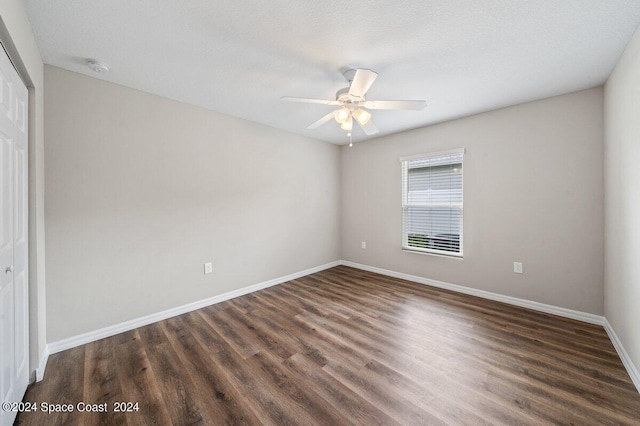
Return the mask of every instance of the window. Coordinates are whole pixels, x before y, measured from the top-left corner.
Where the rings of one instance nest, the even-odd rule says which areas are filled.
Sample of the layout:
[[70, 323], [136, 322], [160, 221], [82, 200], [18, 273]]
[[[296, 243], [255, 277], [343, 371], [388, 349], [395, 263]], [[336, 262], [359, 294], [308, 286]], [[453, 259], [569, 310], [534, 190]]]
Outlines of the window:
[[463, 251], [463, 161], [464, 149], [454, 150], [401, 158], [402, 168], [402, 194], [403, 236], [402, 247], [406, 250], [462, 257]]

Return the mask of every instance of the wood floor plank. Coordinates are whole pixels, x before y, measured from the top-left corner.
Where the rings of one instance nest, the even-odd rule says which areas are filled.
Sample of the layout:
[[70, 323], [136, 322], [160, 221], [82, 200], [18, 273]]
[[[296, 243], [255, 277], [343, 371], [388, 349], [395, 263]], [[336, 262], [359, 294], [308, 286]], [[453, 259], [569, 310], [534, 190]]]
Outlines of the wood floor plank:
[[252, 409], [243, 403], [242, 395], [235, 390], [220, 369], [211, 363], [211, 356], [227, 352], [229, 348], [225, 347], [218, 351], [208, 351], [206, 345], [211, 339], [207, 337], [201, 340], [196, 339], [193, 332], [211, 334], [215, 333], [207, 328], [191, 329], [189, 318], [193, 319], [195, 315], [185, 315], [162, 322], [161, 326], [165, 333], [169, 342], [182, 362], [186, 374], [193, 384], [191, 388], [203, 414], [209, 419], [203, 424], [216, 424], [214, 423], [244, 425], [257, 424], [259, 420]]
[[[217, 352], [211, 352], [207, 354], [218, 372], [242, 395], [243, 404], [257, 414], [261, 423], [275, 425], [316, 424], [313, 418], [306, 413], [299, 410], [286, 409], [289, 404], [287, 400], [277, 388], [276, 384], [264, 379], [264, 375], [256, 374], [255, 368], [245, 359], [240, 356], [230, 346], [228, 350]], [[208, 339], [207, 334], [216, 333], [215, 329], [199, 329], [194, 336], [196, 340], [202, 342]], [[233, 425], [234, 422], [227, 422]]]
[[144, 425], [171, 424], [168, 407], [164, 404], [159, 386], [151, 368], [146, 352], [140, 338], [138, 329], [115, 336], [115, 355], [118, 360], [116, 365], [122, 393], [120, 402], [129, 402], [133, 404], [138, 403], [138, 411], [126, 412], [128, 425]]
[[180, 359], [171, 346], [170, 342], [160, 325], [156, 323], [140, 328], [139, 330], [151, 368], [158, 382], [161, 395], [173, 424], [195, 425], [210, 424], [214, 419], [207, 415], [204, 407], [207, 401], [199, 398], [199, 393], [194, 392], [196, 386], [184, 365], [184, 360]]
[[[481, 375], [479, 385], [484, 385], [483, 379], [487, 376], [485, 371], [474, 368], [465, 369], [466, 365], [458, 363], [449, 362], [456, 357], [459, 351], [453, 351], [446, 345], [441, 348], [424, 351], [412, 346], [412, 351], [408, 354], [398, 351], [398, 347], [407, 347], [406, 343], [402, 339], [398, 340], [388, 339], [378, 340], [378, 344], [373, 344], [375, 338], [368, 340], [363, 339], [364, 333], [357, 332], [352, 322], [351, 326], [345, 325], [338, 330], [333, 327], [328, 327], [327, 333], [339, 333], [336, 337], [350, 342], [362, 351], [371, 353], [373, 359], [383, 363], [399, 371], [411, 371], [413, 376], [431, 367], [435, 359], [439, 359], [440, 363], [437, 369], [432, 371], [431, 375], [423, 377], [428, 384], [438, 384], [432, 388], [440, 391], [446, 387], [448, 380], [454, 376], [450, 373], [443, 380], [437, 377], [440, 372], [445, 372], [448, 368], [455, 367], [456, 382], [454, 382], [456, 386], [461, 386], [472, 376]], [[314, 322], [314, 315], [307, 313], [297, 316], [307, 318], [318, 327], [323, 327], [322, 322]], [[462, 410], [464, 402], [460, 402], [456, 410]], [[475, 424], [488, 422], [476, 418]], [[373, 361], [369, 361], [366, 367], [370, 369]], [[430, 399], [434, 399], [436, 395], [432, 395]], [[506, 401], [499, 401], [503, 405]], [[455, 420], [449, 418], [448, 422]], [[475, 381], [474, 386], [479, 384]], [[441, 350], [446, 352], [440, 354]], [[442, 408], [442, 403], [438, 404]], [[498, 399], [493, 398], [494, 402]]]
[[[313, 424], [322, 425], [340, 425], [348, 423], [342, 414], [334, 409], [330, 404], [316, 393], [316, 387], [305, 386], [298, 374], [286, 369], [281, 360], [272, 355], [267, 352], [260, 352], [251, 357], [248, 364], [253, 367], [253, 371], [256, 377], [260, 377], [263, 382], [275, 384], [278, 391], [288, 403], [288, 411], [303, 412], [307, 413], [314, 420]], [[311, 424], [306, 421], [302, 424]]]
[[354, 424], [373, 425], [401, 425], [388, 415], [358, 395], [352, 392], [344, 385], [339, 381], [327, 374], [315, 363], [302, 354], [295, 354], [284, 362], [284, 365], [292, 371], [296, 372], [302, 379], [315, 383], [314, 390], [329, 403], [333, 405], [334, 409], [348, 419], [352, 420]]
[[[297, 311], [293, 311], [293, 316], [284, 316], [280, 315], [278, 306], [269, 302], [261, 306], [257, 311], [262, 311], [262, 315], [267, 315], [273, 324], [286, 333], [290, 329], [295, 340], [303, 345], [303, 352], [312, 359], [317, 359], [321, 365], [325, 365], [327, 357], [331, 358], [358, 368], [368, 363], [369, 357], [357, 351], [349, 344], [345, 344], [317, 330], [301, 321], [297, 317]], [[319, 315], [325, 315], [316, 309], [311, 310]], [[249, 314], [255, 314], [255, 310]], [[299, 311], [303, 313], [306, 311]]]
[[83, 401], [92, 404], [106, 404], [106, 411], [88, 412], [83, 416], [83, 424], [104, 425], [127, 425], [126, 414], [113, 412], [114, 403], [119, 402], [118, 398], [122, 393], [116, 365], [112, 361], [114, 357], [114, 339], [103, 339], [98, 341], [87, 344], [85, 348], [84, 394]]
[[[16, 424], [25, 425], [207, 425], [211, 424], [280, 425], [396, 425], [400, 424], [509, 425], [639, 425], [640, 398], [603, 327], [343, 266], [339, 266], [50, 356], [44, 381], [30, 386], [23, 400], [52, 403], [108, 403], [109, 413], [19, 413]], [[115, 414], [111, 406], [117, 401], [139, 402], [139, 412]]]
[[272, 353], [278, 356], [283, 361], [298, 352], [295, 349], [285, 343], [266, 327], [259, 322], [257, 322], [236, 308], [233, 307], [226, 310], [231, 321], [233, 321], [233, 325], [242, 329], [246, 329], [246, 333], [257, 346], [265, 349], [267, 353]]
[[[293, 321], [282, 323], [278, 321], [278, 315], [270, 312], [268, 307], [264, 310], [260, 308], [251, 310], [247, 315], [251, 320], [259, 322], [268, 329], [281, 340], [282, 344], [286, 344], [290, 348], [290, 352], [303, 354], [320, 366], [326, 365], [327, 359], [318, 344], [305, 337], [307, 331], [304, 325], [300, 326]], [[297, 332], [301, 329], [301, 333]]]
[[430, 401], [425, 401], [423, 407], [414, 404], [406, 399], [405, 395], [399, 393], [392, 389], [376, 377], [372, 378], [363, 369], [357, 370], [347, 368], [340, 364], [331, 363], [323, 367], [323, 370], [352, 390], [356, 394], [382, 410], [397, 421], [403, 424], [420, 425], [424, 424], [435, 425], [445, 425], [446, 422], [428, 412], [428, 405]]
[[[83, 401], [84, 383], [85, 346], [79, 346], [51, 356], [49, 360], [49, 367], [42, 382], [30, 387], [25, 394], [24, 401], [34, 402], [39, 406], [39, 410], [25, 413], [19, 413], [14, 424], [39, 425], [49, 424], [58, 425], [83, 425], [83, 414], [76, 411], [70, 412], [63, 412], [51, 411], [51, 406], [65, 406], [72, 405], [74, 410], [77, 403]], [[42, 410], [43, 404], [47, 404], [48, 413]]]
[[234, 350], [244, 358], [247, 358], [257, 353], [260, 349], [250, 336], [247, 336], [242, 327], [238, 327], [233, 318], [229, 317], [227, 310], [209, 310], [208, 307], [202, 310], [205, 321], [218, 332], [218, 334], [224, 338], [228, 345], [232, 346]]

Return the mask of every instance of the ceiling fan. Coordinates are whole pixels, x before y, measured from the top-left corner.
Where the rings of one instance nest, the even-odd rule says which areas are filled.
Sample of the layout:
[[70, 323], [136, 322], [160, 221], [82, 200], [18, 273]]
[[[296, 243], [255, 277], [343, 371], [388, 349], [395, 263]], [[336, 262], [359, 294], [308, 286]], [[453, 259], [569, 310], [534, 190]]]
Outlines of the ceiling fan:
[[290, 97], [286, 96], [281, 99], [286, 101], [321, 104], [341, 107], [329, 113], [307, 127], [307, 129], [315, 129], [334, 118], [341, 126], [343, 130], [350, 132], [353, 127], [353, 120], [357, 121], [367, 135], [373, 135], [379, 131], [371, 120], [371, 114], [368, 110], [423, 110], [427, 103], [423, 100], [366, 100], [365, 95], [378, 76], [377, 72], [367, 69], [351, 69], [342, 73], [349, 83], [349, 87], [338, 90], [336, 94], [336, 100], [326, 100], [307, 98]]

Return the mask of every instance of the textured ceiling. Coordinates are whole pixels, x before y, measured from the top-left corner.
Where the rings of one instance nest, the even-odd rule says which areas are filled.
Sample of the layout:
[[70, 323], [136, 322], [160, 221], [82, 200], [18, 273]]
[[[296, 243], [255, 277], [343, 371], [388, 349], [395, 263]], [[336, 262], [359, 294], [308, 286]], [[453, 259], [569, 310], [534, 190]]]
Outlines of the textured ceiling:
[[[333, 120], [315, 131], [304, 128], [331, 110], [329, 106], [281, 102], [280, 97], [289, 96], [335, 99], [335, 91], [348, 85], [340, 73], [347, 68], [369, 68], [380, 74], [368, 94], [367, 99], [426, 99], [428, 107], [423, 111], [373, 111], [373, 120], [384, 135], [510, 105], [597, 86], [605, 81], [640, 21], [640, 0], [496, 0], [436, 1], [326, 0], [322, 1], [276, 0], [263, 1], [177, 0], [26, 0], [28, 14], [45, 63], [306, 136], [339, 144], [347, 143], [346, 135]], [[85, 58], [96, 58], [112, 66], [109, 74], [95, 74], [84, 65]], [[354, 141], [367, 139], [359, 127], [354, 132]]]

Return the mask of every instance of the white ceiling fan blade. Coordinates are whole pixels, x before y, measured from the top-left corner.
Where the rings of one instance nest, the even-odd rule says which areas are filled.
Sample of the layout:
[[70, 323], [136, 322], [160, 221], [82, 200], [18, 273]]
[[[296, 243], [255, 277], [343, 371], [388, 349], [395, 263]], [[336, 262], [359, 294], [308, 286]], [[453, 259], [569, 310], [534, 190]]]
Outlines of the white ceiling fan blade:
[[368, 120], [365, 124], [361, 124], [359, 123], [366, 135], [371, 135], [375, 134], [379, 132], [379, 129], [373, 124], [372, 120]]
[[307, 129], [315, 129], [319, 127], [329, 121], [334, 117], [334, 112], [332, 111], [321, 118], [307, 127]]
[[366, 69], [357, 69], [350, 87], [349, 91], [349, 95], [357, 97], [364, 97], [364, 96], [378, 76], [378, 74], [373, 71]]
[[285, 97], [281, 97], [281, 100], [295, 102], [311, 103], [328, 105], [333, 106], [338, 105], [342, 105], [337, 101], [327, 100], [308, 98], [290, 97], [286, 96]]
[[423, 110], [426, 106], [426, 102], [423, 100], [385, 100], [381, 101], [366, 101], [360, 104], [362, 106], [368, 109], [391, 110]]

